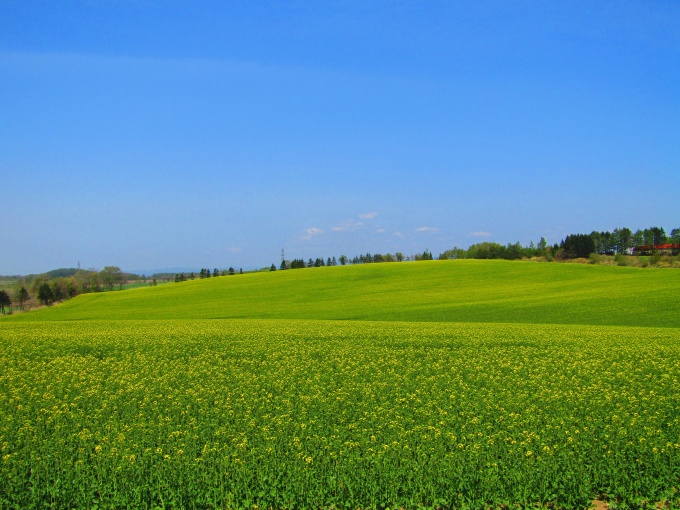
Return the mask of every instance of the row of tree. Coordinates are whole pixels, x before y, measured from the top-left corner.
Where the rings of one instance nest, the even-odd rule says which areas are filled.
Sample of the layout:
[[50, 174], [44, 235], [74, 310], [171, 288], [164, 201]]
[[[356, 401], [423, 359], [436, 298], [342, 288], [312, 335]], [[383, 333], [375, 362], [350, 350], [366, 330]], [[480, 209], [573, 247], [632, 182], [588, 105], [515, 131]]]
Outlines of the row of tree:
[[[214, 268], [211, 273], [211, 270], [207, 268], [201, 268], [198, 274], [198, 278], [201, 279], [222, 276], [233, 275], [237, 273], [233, 267], [229, 267], [228, 269], [224, 269], [220, 270], [216, 268]], [[197, 275], [193, 272], [189, 274], [181, 273], [175, 274], [174, 281], [179, 282], [196, 279]], [[243, 274], [243, 268], [239, 269], [239, 274]]]
[[[660, 245], [668, 243], [680, 243], [680, 228], [673, 228], [668, 236], [662, 227], [652, 227], [633, 231], [628, 228], [617, 228], [610, 232], [600, 232], [594, 231], [589, 234], [572, 234], [565, 237], [559, 244], [549, 245], [543, 236], [536, 244], [532, 241], [527, 247], [518, 242], [505, 245], [492, 242], [476, 243], [465, 249], [455, 247], [439, 254], [438, 259], [497, 259], [516, 260], [527, 258], [543, 257], [549, 260], [557, 259], [561, 260], [579, 258], [586, 258], [593, 253], [610, 255], [621, 254], [632, 254], [635, 247]], [[382, 254], [373, 254], [357, 255], [350, 259], [346, 256], [327, 258], [325, 263], [323, 258], [309, 259], [306, 263], [303, 259], [283, 260], [278, 269], [293, 269], [337, 265], [408, 261], [433, 260], [433, 255], [428, 249], [421, 254], [406, 256], [401, 252]], [[272, 263], [271, 270], [277, 270], [276, 266]]]
[[639, 229], [633, 232], [630, 228], [619, 228], [615, 229], [611, 232], [592, 232], [589, 236], [593, 239], [594, 247], [594, 252], [601, 254], [630, 254], [634, 248], [645, 246], [663, 245], [668, 243], [675, 244], [680, 243], [680, 228], [673, 228], [667, 236], [665, 229], [658, 227], [652, 227], [643, 230]]
[[[278, 268], [281, 270], [313, 267], [332, 266], [352, 264], [360, 264], [390, 262], [401, 262], [405, 260], [433, 260], [433, 255], [429, 250], [425, 250], [422, 254], [417, 254], [413, 256], [405, 256], [401, 252], [381, 254], [373, 254], [369, 253], [357, 255], [352, 258], [342, 255], [336, 259], [336, 257], [309, 259], [306, 263], [303, 259], [283, 260]], [[270, 270], [275, 271], [276, 267], [273, 263]]]
[[543, 236], [536, 245], [533, 241], [527, 246], [522, 246], [519, 242], [512, 244], [505, 245], [489, 242], [474, 244], [467, 249], [454, 248], [446, 251], [439, 255], [439, 259], [462, 258], [487, 259], [505, 259], [512, 260], [536, 257], [545, 257], [549, 260], [555, 259], [562, 260], [580, 258], [586, 258], [595, 253], [603, 255], [629, 255], [635, 253], [634, 248], [639, 248], [644, 246], [651, 247], [646, 252], [654, 252], [654, 246], [680, 243], [680, 228], [673, 228], [668, 236], [662, 227], [652, 227], [633, 231], [628, 228], [617, 228], [612, 231], [594, 231], [589, 234], [571, 234], [565, 237], [560, 243], [549, 246]]
[[107, 266], [100, 271], [92, 269], [86, 270], [71, 268], [64, 268], [37, 275], [29, 275], [18, 279], [9, 291], [4, 290], [0, 291], [0, 313], [11, 313], [14, 306], [21, 310], [32, 305], [48, 305], [75, 297], [80, 294], [113, 290], [117, 285], [120, 289], [127, 279], [139, 279], [144, 277], [123, 273], [118, 266]]

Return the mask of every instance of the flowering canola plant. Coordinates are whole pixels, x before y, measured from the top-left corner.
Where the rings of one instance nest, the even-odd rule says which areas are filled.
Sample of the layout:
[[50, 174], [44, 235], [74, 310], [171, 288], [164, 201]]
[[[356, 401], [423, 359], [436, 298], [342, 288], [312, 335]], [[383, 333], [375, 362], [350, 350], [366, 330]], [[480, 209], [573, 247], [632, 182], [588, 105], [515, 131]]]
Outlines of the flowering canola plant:
[[6, 323], [0, 326], [0, 508], [417, 508], [509, 508], [541, 505], [556, 508], [585, 508], [598, 496], [624, 508], [660, 501], [680, 506], [680, 329], [520, 324], [480, 324], [275, 320], [156, 320]]

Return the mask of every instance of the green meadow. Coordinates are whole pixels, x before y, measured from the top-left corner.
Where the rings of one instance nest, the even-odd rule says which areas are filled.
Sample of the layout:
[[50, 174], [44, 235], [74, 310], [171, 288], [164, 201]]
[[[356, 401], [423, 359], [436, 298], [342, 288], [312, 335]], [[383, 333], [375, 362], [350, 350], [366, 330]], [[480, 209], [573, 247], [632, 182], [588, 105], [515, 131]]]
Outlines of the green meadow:
[[325, 508], [429, 508], [434, 509], [587, 508], [597, 499], [614, 508], [680, 508], [680, 270], [567, 264], [464, 260], [333, 267], [245, 274], [81, 296], [56, 306], [0, 319], [0, 508]]
[[24, 321], [48, 320], [197, 319], [248, 318], [465, 322], [495, 322], [680, 327], [680, 272], [669, 269], [648, 269], [571, 264], [527, 263], [500, 261], [461, 260], [374, 264], [243, 274], [114, 292], [83, 295], [54, 307], [14, 316], [11, 320]]

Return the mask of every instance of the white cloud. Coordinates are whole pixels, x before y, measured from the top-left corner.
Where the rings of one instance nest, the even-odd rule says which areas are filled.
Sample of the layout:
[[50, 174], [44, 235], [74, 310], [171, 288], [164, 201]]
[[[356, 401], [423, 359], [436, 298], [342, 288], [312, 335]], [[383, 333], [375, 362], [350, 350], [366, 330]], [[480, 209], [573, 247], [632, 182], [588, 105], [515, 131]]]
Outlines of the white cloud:
[[385, 229], [381, 228], [380, 228], [376, 230], [376, 233], [381, 234], [385, 233], [386, 232]]
[[299, 236], [297, 239], [300, 240], [309, 240], [313, 237], [317, 235], [323, 234], [323, 230], [319, 228], [315, 227], [313, 227], [304, 230], [304, 235]]
[[472, 232], [470, 235], [474, 237], [490, 237], [493, 235], [489, 232], [483, 231], [475, 231], [477, 232]]
[[349, 220], [332, 227], [332, 231], [352, 231], [356, 230], [365, 224], [362, 222], [358, 222], [351, 220]]
[[395, 231], [392, 235], [395, 237], [399, 238], [403, 238], [406, 236], [400, 232], [399, 231]]
[[418, 232], [437, 232], [438, 230], [438, 229], [434, 227], [423, 226], [415, 229]]
[[368, 220], [376, 218], [378, 215], [378, 213], [376, 212], [371, 212], [367, 213], [359, 214], [359, 218], [366, 220]]

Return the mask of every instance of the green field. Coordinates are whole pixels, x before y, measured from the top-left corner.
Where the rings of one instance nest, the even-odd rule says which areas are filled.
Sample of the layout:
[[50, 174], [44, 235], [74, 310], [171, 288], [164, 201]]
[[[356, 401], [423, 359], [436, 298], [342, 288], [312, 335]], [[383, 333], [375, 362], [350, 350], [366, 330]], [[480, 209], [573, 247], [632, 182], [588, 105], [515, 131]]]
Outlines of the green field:
[[680, 507], [680, 271], [597, 266], [488, 261], [440, 261], [325, 268], [238, 275], [79, 297], [55, 307], [0, 319], [0, 508], [521, 508], [587, 508], [594, 499], [608, 500], [613, 508], [641, 508], [661, 501], [673, 508]]
[[494, 322], [646, 326], [653, 327], [680, 327], [680, 271], [668, 269], [648, 269], [571, 264], [523, 263], [500, 261], [460, 260], [329, 267], [227, 276], [110, 293], [86, 294], [51, 308], [14, 316], [12, 320], [78, 320], [246, 318], [468, 322]]

